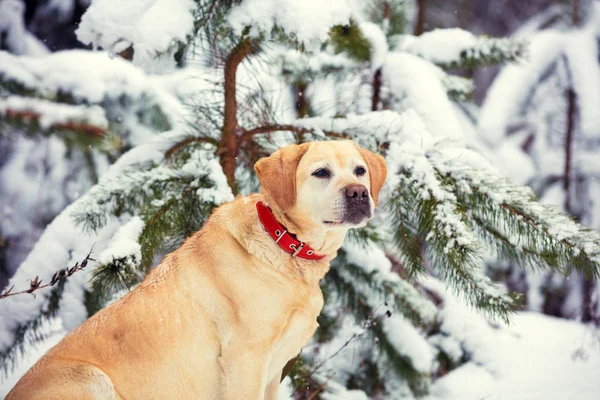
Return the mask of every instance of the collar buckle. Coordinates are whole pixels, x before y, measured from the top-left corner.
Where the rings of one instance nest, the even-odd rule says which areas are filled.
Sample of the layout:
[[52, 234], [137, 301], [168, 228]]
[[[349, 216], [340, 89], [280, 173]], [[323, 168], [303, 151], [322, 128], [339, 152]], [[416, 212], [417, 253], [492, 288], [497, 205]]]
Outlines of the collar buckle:
[[292, 257], [296, 257], [302, 249], [304, 247], [304, 243], [300, 241], [300, 246], [298, 247], [297, 248], [295, 244], [291, 244], [290, 247], [290, 248], [294, 250]]

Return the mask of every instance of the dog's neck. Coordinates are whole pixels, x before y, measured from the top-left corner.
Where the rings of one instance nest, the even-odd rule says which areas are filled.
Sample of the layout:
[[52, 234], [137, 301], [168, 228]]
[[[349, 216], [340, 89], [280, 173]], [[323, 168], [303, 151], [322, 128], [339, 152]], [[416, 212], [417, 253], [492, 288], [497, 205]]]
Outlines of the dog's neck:
[[[270, 265], [276, 270], [287, 270], [293, 272], [291, 276], [295, 276], [310, 285], [316, 285], [325, 275], [329, 269], [330, 261], [337, 256], [337, 252], [342, 245], [346, 231], [334, 232], [321, 231], [317, 229], [303, 229], [290, 218], [273, 207], [273, 214], [282, 225], [291, 233], [295, 234], [298, 239], [307, 244], [318, 253], [326, 255], [322, 260], [307, 260], [295, 257], [281, 249], [279, 246], [263, 228], [259, 219], [255, 204], [260, 201], [270, 204], [268, 199], [258, 193], [245, 197], [239, 197], [233, 202], [219, 207], [211, 217], [212, 220], [229, 231], [246, 251], [265, 263]], [[234, 207], [234, 202], [239, 204], [238, 211], [240, 215], [240, 219], [231, 218], [231, 214], [218, 212], [220, 208]], [[239, 226], [236, 221], [245, 220], [244, 226]]]

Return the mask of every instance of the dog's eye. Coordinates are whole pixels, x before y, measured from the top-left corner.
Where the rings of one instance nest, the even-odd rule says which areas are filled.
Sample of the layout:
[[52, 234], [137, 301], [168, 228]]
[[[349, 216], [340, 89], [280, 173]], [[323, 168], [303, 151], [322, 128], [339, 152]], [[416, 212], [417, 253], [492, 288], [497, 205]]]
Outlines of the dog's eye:
[[313, 176], [320, 178], [325, 178], [330, 177], [330, 171], [324, 168], [321, 168], [312, 173]]
[[366, 172], [365, 168], [361, 167], [357, 167], [354, 172], [356, 174], [354, 175], [360, 176], [364, 175]]

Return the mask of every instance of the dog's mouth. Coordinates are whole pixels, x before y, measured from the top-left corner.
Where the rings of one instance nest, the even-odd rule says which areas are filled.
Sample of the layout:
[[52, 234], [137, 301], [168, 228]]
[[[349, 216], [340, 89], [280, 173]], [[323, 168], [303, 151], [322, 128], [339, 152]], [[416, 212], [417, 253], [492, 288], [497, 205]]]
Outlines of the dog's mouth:
[[358, 209], [351, 213], [346, 214], [343, 219], [338, 221], [328, 220], [323, 221], [325, 225], [332, 226], [338, 226], [346, 224], [353, 225], [357, 225], [361, 223], [366, 219], [371, 217], [371, 209]]

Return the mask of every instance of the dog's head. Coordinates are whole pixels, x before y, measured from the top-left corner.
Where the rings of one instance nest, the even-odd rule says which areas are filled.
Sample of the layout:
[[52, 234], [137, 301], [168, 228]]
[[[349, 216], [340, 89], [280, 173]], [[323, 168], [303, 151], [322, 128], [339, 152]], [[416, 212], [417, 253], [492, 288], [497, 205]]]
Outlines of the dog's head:
[[383, 157], [361, 148], [351, 141], [323, 141], [283, 147], [271, 155], [258, 161], [254, 167], [267, 197], [276, 206], [279, 211], [289, 216], [293, 220], [304, 225], [308, 223], [312, 226], [320, 225], [326, 229], [359, 227], [364, 225], [372, 217], [374, 209], [377, 205], [379, 193], [386, 179], [387, 169]]

